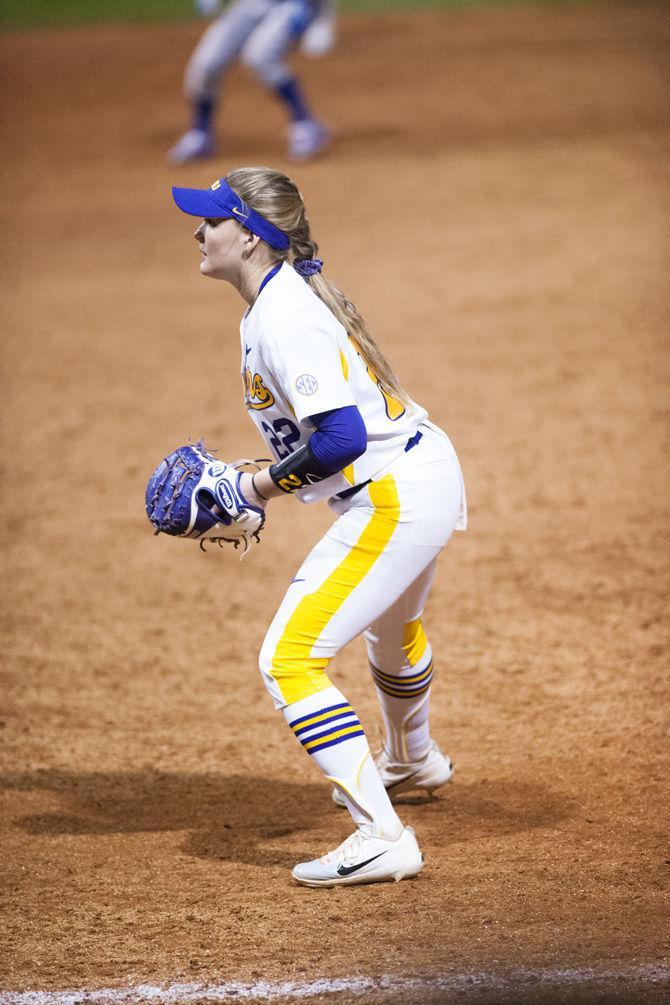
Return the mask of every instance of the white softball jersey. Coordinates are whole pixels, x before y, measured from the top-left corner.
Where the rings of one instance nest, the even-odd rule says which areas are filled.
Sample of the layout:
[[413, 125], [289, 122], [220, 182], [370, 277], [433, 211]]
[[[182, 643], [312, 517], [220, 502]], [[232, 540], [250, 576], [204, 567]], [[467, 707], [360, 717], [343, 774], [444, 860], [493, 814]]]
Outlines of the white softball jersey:
[[284, 263], [278, 273], [264, 286], [252, 308], [245, 315], [240, 326], [243, 381], [246, 407], [276, 460], [283, 459], [307, 442], [316, 428], [308, 416], [346, 406], [357, 405], [366, 427], [368, 440], [366, 452], [341, 472], [295, 493], [305, 504], [332, 497], [351, 487], [379, 477], [403, 452], [408, 442], [427, 418], [427, 412], [414, 402], [404, 403], [382, 391], [345, 329], [292, 266]]
[[[364, 634], [377, 685], [402, 699], [427, 694], [432, 675], [432, 652], [420, 621], [439, 555], [454, 530], [466, 529], [466, 506], [462, 475], [456, 454], [446, 434], [427, 420], [427, 412], [414, 402], [405, 404], [384, 394], [344, 329], [295, 269], [285, 263], [265, 286], [241, 323], [242, 368], [246, 407], [276, 459], [281, 460], [307, 442], [315, 429], [308, 416], [356, 404], [367, 427], [367, 451], [344, 471], [295, 493], [306, 503], [326, 498], [338, 518], [298, 568], [265, 638], [259, 661], [264, 681], [277, 707], [295, 706], [332, 687], [327, 671], [331, 659], [356, 636]], [[341, 722], [341, 708], [330, 731], [314, 738], [301, 719], [300, 738], [310, 749], [313, 744], [338, 744], [357, 734], [355, 724]], [[315, 729], [327, 726], [334, 712], [327, 707], [313, 719]], [[339, 499], [340, 492], [363, 485], [357, 493]], [[390, 686], [397, 674], [408, 674], [397, 688]]]

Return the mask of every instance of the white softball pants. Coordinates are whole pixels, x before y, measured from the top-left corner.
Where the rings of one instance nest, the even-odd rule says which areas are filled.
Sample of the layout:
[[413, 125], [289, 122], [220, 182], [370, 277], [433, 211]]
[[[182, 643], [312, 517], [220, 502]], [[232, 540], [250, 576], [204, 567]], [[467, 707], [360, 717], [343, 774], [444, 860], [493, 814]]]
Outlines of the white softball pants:
[[268, 631], [260, 653], [260, 669], [275, 706], [279, 709], [332, 686], [326, 672], [330, 660], [355, 637], [364, 633], [371, 664], [396, 674], [419, 661], [427, 644], [420, 620], [435, 572], [436, 559], [455, 529], [466, 529], [466, 506], [462, 475], [456, 454], [447, 436], [430, 422], [420, 426], [423, 436], [415, 448], [401, 454], [388, 471], [347, 500], [332, 499], [329, 503], [339, 517], [299, 568]]
[[223, 74], [237, 57], [269, 88], [274, 88], [291, 78], [292, 74], [284, 59], [287, 53], [317, 14], [321, 3], [308, 0], [233, 0], [204, 33], [190, 59], [185, 72], [185, 92], [188, 100], [216, 99]]

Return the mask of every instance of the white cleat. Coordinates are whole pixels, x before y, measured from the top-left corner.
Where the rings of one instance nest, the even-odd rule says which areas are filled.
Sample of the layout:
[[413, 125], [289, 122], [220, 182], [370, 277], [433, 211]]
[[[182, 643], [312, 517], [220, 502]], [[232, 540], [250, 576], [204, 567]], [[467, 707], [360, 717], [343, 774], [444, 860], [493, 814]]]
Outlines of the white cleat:
[[179, 165], [196, 160], [210, 158], [215, 154], [215, 145], [211, 134], [205, 130], [189, 129], [181, 138], [168, 154], [169, 161], [174, 164]]
[[[382, 781], [390, 797], [403, 792], [414, 791], [426, 791], [430, 794], [451, 779], [454, 769], [450, 758], [441, 751], [434, 739], [427, 754], [420, 761], [412, 763], [403, 763], [392, 760], [385, 748], [375, 757], [375, 763]], [[346, 805], [338, 789], [334, 788], [332, 792], [332, 799], [339, 807]]]
[[400, 880], [416, 876], [423, 868], [423, 858], [411, 827], [405, 827], [396, 840], [388, 840], [381, 837], [370, 835], [359, 829], [334, 850], [319, 859], [297, 864], [291, 874], [301, 884], [312, 887], [328, 887]]
[[326, 148], [330, 140], [330, 134], [324, 125], [313, 119], [305, 119], [289, 124], [289, 155], [292, 160], [303, 161], [311, 159]]

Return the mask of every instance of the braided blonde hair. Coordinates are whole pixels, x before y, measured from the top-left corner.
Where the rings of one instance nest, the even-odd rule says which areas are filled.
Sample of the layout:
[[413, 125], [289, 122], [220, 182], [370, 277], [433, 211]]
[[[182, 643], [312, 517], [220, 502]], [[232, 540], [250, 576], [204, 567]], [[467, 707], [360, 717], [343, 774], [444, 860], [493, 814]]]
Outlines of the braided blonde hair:
[[[283, 251], [272, 249], [277, 261], [287, 261], [292, 265], [296, 260], [317, 258], [318, 245], [312, 238], [303, 200], [298, 188], [287, 176], [273, 169], [262, 167], [245, 167], [230, 171], [225, 180], [236, 193], [257, 212], [287, 235], [290, 240], [290, 249]], [[369, 333], [364, 320], [354, 305], [337, 287], [319, 273], [306, 278], [309, 285], [346, 330], [356, 349], [374, 375], [382, 391], [407, 403], [409, 399], [389, 362], [382, 353]]]

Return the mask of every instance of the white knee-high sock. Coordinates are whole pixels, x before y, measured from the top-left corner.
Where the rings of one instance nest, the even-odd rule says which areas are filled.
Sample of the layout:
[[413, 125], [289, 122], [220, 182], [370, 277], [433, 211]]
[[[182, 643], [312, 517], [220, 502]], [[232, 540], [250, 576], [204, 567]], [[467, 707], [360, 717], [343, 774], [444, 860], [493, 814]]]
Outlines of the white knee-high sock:
[[429, 703], [433, 664], [431, 647], [428, 643], [420, 661], [414, 666], [401, 670], [394, 674], [370, 664], [370, 669], [376, 688], [386, 728], [386, 749], [393, 760], [403, 763], [417, 762], [427, 754], [431, 742], [429, 724]]
[[395, 839], [402, 830], [403, 826], [391, 804], [371, 755], [368, 743], [359, 720], [343, 694], [334, 686], [283, 708], [287, 724], [330, 782], [337, 786], [357, 826], [379, 836]]

